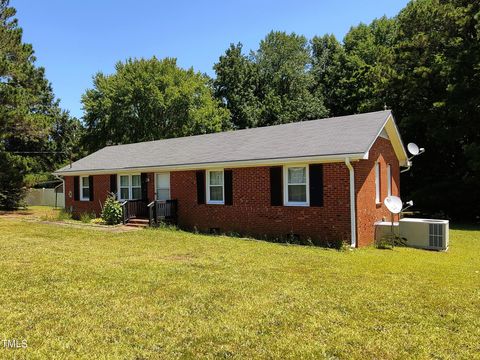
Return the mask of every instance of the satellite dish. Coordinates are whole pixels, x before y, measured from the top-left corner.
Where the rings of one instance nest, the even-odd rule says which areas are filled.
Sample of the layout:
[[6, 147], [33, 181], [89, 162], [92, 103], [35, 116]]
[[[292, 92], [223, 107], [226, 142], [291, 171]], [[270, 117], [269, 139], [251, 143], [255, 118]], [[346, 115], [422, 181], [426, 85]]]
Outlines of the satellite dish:
[[384, 203], [388, 210], [393, 214], [397, 214], [401, 212], [403, 204], [401, 199], [399, 197], [395, 196], [387, 196], [389, 197], [385, 198]]
[[414, 156], [418, 155], [420, 152], [420, 150], [418, 146], [414, 143], [409, 143], [407, 146], [408, 151]]

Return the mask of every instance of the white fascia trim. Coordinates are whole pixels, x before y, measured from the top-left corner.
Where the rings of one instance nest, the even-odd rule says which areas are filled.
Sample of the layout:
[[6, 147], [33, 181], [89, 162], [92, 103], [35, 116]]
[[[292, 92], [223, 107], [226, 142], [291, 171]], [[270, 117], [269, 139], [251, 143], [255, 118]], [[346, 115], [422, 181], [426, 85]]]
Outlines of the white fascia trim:
[[[364, 159], [368, 159], [369, 152], [372, 147], [382, 132], [386, 127], [386, 125], [390, 122], [390, 120], [393, 125], [394, 133], [395, 137], [399, 140], [401, 146], [402, 152], [402, 154], [406, 160], [402, 162], [401, 160], [399, 165], [404, 167], [408, 166], [408, 156], [397, 126], [395, 122], [392, 114], [390, 113], [381, 127], [374, 139], [369, 146], [367, 150], [364, 154], [363, 160]], [[389, 141], [392, 141], [391, 137]], [[388, 135], [388, 132], [386, 129], [387, 133]]]
[[352, 160], [359, 160], [364, 158], [365, 153], [342, 154], [333, 156], [320, 156], [298, 157], [288, 158], [270, 159], [252, 160], [210, 163], [203, 163], [161, 166], [126, 168], [101, 169], [97, 169], [77, 171], [56, 171], [53, 175], [70, 176], [76, 176], [84, 174], [95, 175], [118, 173], [131, 173], [177, 171], [205, 169], [228, 168], [256, 167], [265, 166], [273, 166], [303, 163], [313, 164], [316, 163], [327, 163], [344, 162], [345, 157], [348, 157]]
[[357, 245], [356, 230], [356, 205], [355, 186], [355, 182], [354, 169], [348, 157], [344, 159], [346, 165], [349, 170], [350, 196], [350, 206], [351, 238], [351, 242], [350, 246], [354, 249]]

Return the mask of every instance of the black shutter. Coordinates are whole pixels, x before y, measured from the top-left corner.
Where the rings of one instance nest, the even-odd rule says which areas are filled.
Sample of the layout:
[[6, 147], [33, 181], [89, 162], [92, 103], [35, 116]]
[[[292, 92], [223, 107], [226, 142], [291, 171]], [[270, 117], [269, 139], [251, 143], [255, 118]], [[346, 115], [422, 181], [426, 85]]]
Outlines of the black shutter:
[[94, 178], [91, 174], [91, 176], [89, 176], [89, 200], [92, 201], [94, 200]]
[[224, 185], [225, 201], [225, 205], [233, 205], [233, 175], [232, 170], [225, 170], [224, 173]]
[[148, 200], [148, 192], [147, 177], [147, 173], [141, 173], [141, 192], [143, 202]]
[[270, 167], [270, 186], [271, 202], [271, 206], [283, 206], [282, 171], [282, 166], [278, 167]]
[[310, 204], [310, 206], [317, 207], [323, 207], [323, 164], [310, 164], [309, 167]]
[[74, 187], [73, 191], [74, 195], [74, 199], [75, 201], [79, 201], [80, 195], [79, 197], [80, 185], [80, 181], [79, 176], [74, 176]]
[[110, 192], [116, 195], [117, 193], [117, 175], [115, 174], [111, 174], [110, 177]]
[[197, 203], [200, 204], [205, 204], [205, 171], [203, 170], [199, 170], [201, 171], [196, 171], [197, 194]]

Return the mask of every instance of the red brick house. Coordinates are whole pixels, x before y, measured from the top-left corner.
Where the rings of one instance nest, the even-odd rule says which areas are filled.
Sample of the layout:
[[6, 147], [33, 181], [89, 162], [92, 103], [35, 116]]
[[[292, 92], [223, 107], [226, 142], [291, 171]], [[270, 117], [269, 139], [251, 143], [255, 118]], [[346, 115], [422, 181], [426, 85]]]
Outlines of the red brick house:
[[180, 227], [202, 231], [232, 232], [259, 237], [281, 237], [293, 234], [297, 237], [310, 239], [315, 243], [345, 240], [355, 247], [371, 244], [374, 237], [374, 223], [390, 214], [382, 202], [387, 195], [399, 195], [400, 181], [400, 167], [409, 165], [407, 154], [390, 110], [370, 113], [316, 120], [259, 128], [106, 147], [54, 173], [65, 181], [66, 208], [74, 213], [89, 212], [100, 214], [102, 205], [109, 193], [115, 193], [128, 213], [125, 221], [148, 216], [159, 206], [175, 205], [177, 222]]

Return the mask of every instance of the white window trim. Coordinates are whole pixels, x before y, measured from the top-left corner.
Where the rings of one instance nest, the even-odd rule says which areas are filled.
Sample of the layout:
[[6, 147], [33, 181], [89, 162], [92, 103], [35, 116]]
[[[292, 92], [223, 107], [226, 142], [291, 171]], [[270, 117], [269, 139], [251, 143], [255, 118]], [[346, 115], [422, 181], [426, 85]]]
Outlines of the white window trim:
[[[158, 172], [154, 174], [155, 188], [155, 199], [157, 199], [158, 193], [157, 195], [157, 190], [159, 189], [157, 185], [157, 175], [160, 174], [168, 174], [169, 178], [169, 186], [168, 191], [169, 189], [169, 193], [168, 196], [170, 200], [171, 198], [171, 179], [170, 172]], [[164, 190], [166, 188], [161, 188], [162, 191], [162, 189]]]
[[389, 164], [387, 164], [387, 196], [391, 196], [392, 194], [392, 182], [391, 165]]
[[381, 172], [380, 164], [377, 160], [377, 162], [375, 162], [375, 200], [376, 204], [380, 204], [381, 202], [380, 186], [381, 176], [380, 172]]
[[[133, 199], [132, 196], [132, 192], [133, 194], [132, 188], [140, 188], [141, 190], [141, 182], [139, 187], [137, 186], [133, 186], [132, 183], [132, 177], [135, 176], [140, 176], [141, 179], [141, 174], [137, 173], [133, 173], [131, 174], [118, 174], [117, 177], [117, 186], [118, 188], [117, 193], [117, 197], [120, 201], [133, 200], [139, 200], [142, 198], [137, 199]], [[129, 198], [127, 199], [121, 198], [121, 187], [122, 189], [120, 178], [122, 176], [128, 176], [129, 178], [129, 183], [128, 187], [129, 191]]]
[[[83, 190], [88, 187], [90, 192], [90, 183], [89, 176], [81, 176], [80, 179], [79, 183], [80, 189], [80, 201], [90, 201], [90, 196], [86, 197], [84, 195]], [[86, 178], [88, 183], [88, 186], [86, 187], [83, 186], [83, 179]]]
[[[220, 169], [215, 169], [207, 170], [206, 173], [206, 203], [209, 204], [224, 205], [225, 203], [225, 184], [224, 169], [222, 168]], [[219, 172], [217, 171], [221, 171], [223, 175], [222, 182], [222, 196], [223, 200], [222, 201], [214, 200], [210, 200], [210, 173], [213, 172]]]
[[[283, 192], [284, 206], [301, 206], [308, 207], [310, 204], [310, 200], [309, 196], [310, 191], [309, 184], [309, 168], [308, 164], [297, 164], [293, 165], [283, 166]], [[288, 169], [295, 167], [306, 167], [306, 202], [288, 202]]]

